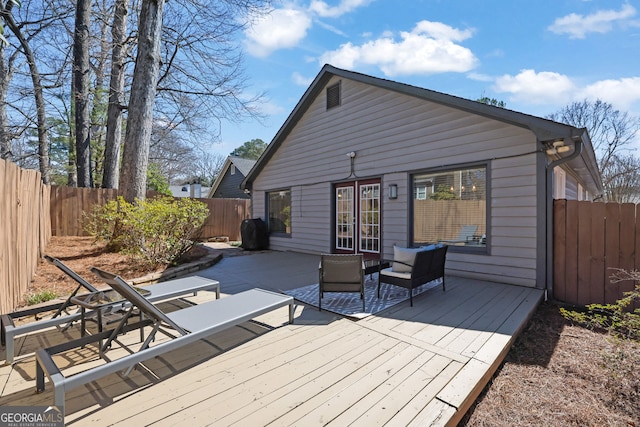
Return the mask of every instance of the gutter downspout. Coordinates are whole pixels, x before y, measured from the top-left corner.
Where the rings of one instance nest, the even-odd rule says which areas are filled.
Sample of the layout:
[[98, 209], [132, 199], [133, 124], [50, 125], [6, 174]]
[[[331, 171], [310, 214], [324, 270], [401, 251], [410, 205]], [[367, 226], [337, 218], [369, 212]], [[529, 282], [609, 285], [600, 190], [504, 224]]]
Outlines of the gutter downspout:
[[554, 161], [547, 165], [546, 182], [547, 201], [546, 205], [546, 232], [547, 236], [546, 243], [546, 278], [544, 299], [548, 302], [548, 293], [553, 294], [553, 261], [554, 257], [553, 248], [553, 173], [554, 168], [571, 160], [581, 155], [583, 148], [583, 142], [581, 137], [574, 142], [574, 151], [569, 155]]

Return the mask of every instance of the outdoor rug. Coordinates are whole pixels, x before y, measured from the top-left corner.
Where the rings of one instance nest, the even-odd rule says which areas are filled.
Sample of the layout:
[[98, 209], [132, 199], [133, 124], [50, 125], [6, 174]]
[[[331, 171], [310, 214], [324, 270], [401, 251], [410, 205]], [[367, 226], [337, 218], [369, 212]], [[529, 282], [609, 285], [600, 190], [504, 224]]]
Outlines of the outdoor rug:
[[[409, 300], [409, 293], [407, 289], [385, 283], [381, 283], [380, 299], [377, 298], [377, 273], [373, 273], [365, 282], [365, 312], [362, 312], [362, 303], [359, 293], [352, 292], [338, 293], [325, 293], [322, 303], [322, 309], [338, 314], [358, 319], [364, 318], [402, 302]], [[301, 302], [318, 307], [318, 294], [319, 288], [318, 284], [314, 284], [282, 292]], [[441, 278], [422, 285], [414, 289], [414, 297], [428, 290], [441, 285]]]

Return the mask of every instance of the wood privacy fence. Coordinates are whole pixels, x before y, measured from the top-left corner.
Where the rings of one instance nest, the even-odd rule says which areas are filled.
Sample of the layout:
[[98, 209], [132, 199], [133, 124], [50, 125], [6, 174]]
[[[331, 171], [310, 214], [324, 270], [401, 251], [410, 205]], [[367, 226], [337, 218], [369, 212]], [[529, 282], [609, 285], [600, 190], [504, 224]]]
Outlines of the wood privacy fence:
[[554, 205], [554, 256], [553, 297], [560, 301], [581, 306], [592, 303], [611, 303], [622, 297], [624, 292], [633, 289], [634, 283], [630, 281], [612, 283], [611, 276], [615, 269], [623, 269], [629, 271], [640, 269], [640, 205], [611, 203], [596, 203], [579, 201], [555, 200]]
[[[86, 221], [83, 212], [90, 212], [96, 205], [100, 206], [112, 200], [116, 199], [119, 194], [118, 190], [104, 189], [61, 187], [51, 186], [51, 227], [53, 236], [87, 236], [88, 234], [84, 229]], [[227, 237], [231, 240], [240, 240], [240, 226], [243, 220], [250, 218], [251, 202], [247, 199], [217, 199], [199, 198], [198, 200], [204, 203], [208, 206], [210, 214], [202, 228], [202, 239], [208, 239], [221, 236]], [[154, 195], [150, 193], [148, 197]]]
[[120, 191], [113, 189], [105, 189], [83, 188], [60, 186], [51, 186], [50, 206], [51, 228], [53, 236], [86, 236], [90, 235], [84, 229], [86, 221], [83, 214], [91, 211], [96, 205], [101, 206], [118, 197]]
[[43, 254], [51, 236], [51, 225], [48, 213], [49, 209], [50, 195], [48, 186], [42, 184], [41, 175], [38, 171], [22, 169], [10, 162], [0, 159], [0, 313], [6, 313], [14, 310], [21, 301], [36, 270], [39, 259]]
[[462, 227], [473, 225], [478, 226], [474, 234], [480, 236], [486, 233], [486, 202], [482, 200], [414, 200], [414, 241], [419, 242], [437, 242], [441, 240], [453, 240], [457, 238]]

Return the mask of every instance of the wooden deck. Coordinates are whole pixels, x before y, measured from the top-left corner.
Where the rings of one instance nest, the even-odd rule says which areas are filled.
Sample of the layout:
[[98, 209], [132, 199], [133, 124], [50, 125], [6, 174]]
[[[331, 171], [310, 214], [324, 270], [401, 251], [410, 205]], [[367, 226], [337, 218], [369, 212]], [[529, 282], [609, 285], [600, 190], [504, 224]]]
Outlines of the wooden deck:
[[[543, 291], [447, 276], [447, 292], [437, 287], [415, 298], [413, 308], [406, 302], [359, 321], [353, 321], [303, 305], [296, 306], [294, 325], [287, 325], [288, 311], [284, 308], [179, 350], [149, 361], [125, 378], [115, 374], [66, 393], [66, 423], [74, 425], [229, 425], [255, 426], [322, 425], [389, 425], [398, 426], [455, 425], [477, 397], [501, 362], [513, 341], [542, 298]], [[316, 280], [318, 257], [307, 255], [270, 252], [225, 259], [219, 264], [198, 274], [219, 279], [223, 296], [252, 287], [279, 290], [308, 285]], [[54, 401], [50, 387], [43, 394], [35, 394], [35, 361], [29, 354], [32, 349], [53, 344], [60, 332], [31, 334], [16, 346], [24, 356], [12, 366], [0, 366], [0, 405], [49, 405]], [[99, 363], [92, 348], [88, 347], [59, 356], [59, 362], [69, 366], [66, 373]], [[203, 293], [189, 299], [198, 302], [213, 298], [213, 294]], [[124, 339], [135, 343], [138, 335], [133, 333]], [[116, 349], [106, 353], [116, 358], [122, 350]]]

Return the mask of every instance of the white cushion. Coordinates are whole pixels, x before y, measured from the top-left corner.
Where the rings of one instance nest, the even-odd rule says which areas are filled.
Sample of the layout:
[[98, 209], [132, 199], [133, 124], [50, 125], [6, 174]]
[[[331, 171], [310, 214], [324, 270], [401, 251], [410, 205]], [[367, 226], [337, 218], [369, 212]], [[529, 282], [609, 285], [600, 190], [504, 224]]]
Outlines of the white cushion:
[[422, 248], [405, 248], [394, 246], [394, 261], [397, 261], [405, 263], [410, 265], [406, 265], [399, 263], [394, 262], [392, 266], [392, 272], [411, 272], [411, 267], [414, 262], [416, 253], [423, 250]]
[[411, 273], [409, 272], [396, 272], [391, 269], [393, 268], [387, 268], [382, 270], [381, 270], [380, 274], [385, 276], [389, 276], [396, 277], [404, 279], [411, 279]]

